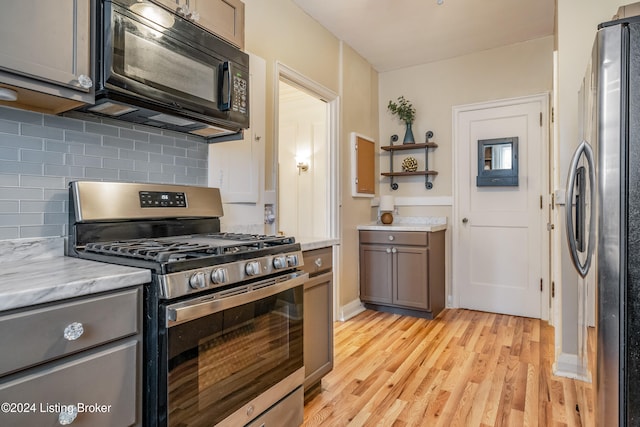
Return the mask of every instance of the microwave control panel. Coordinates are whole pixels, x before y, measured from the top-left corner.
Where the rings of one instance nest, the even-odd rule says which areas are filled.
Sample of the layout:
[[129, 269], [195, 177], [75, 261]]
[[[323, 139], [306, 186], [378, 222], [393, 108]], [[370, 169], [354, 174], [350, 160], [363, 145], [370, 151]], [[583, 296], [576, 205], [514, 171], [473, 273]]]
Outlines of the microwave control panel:
[[232, 104], [231, 109], [242, 114], [247, 114], [247, 80], [243, 78], [238, 74], [233, 75], [233, 87]]

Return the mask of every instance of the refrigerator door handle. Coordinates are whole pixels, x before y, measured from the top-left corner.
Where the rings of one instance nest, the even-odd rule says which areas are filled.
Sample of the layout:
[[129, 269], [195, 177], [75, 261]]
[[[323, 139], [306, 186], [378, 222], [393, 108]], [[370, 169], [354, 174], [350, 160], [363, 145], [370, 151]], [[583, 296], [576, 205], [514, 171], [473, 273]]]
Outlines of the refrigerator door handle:
[[[587, 274], [590, 268], [595, 242], [595, 164], [593, 151], [591, 147], [586, 141], [582, 141], [574, 153], [569, 170], [569, 174], [567, 182], [566, 201], [565, 211], [566, 219], [566, 233], [572, 261], [580, 276], [584, 278]], [[574, 226], [577, 225], [585, 226], [582, 224], [574, 224], [573, 209], [574, 190], [576, 182], [576, 178], [579, 173], [583, 173], [584, 169], [578, 166], [583, 154], [587, 163], [589, 187], [589, 192], [591, 196], [589, 222], [588, 244], [584, 261], [580, 260], [578, 252], [578, 245], [574, 233]], [[584, 204], [580, 207], [575, 208], [584, 211], [584, 205], [586, 201], [584, 194], [580, 194], [580, 203]], [[578, 233], [583, 236], [585, 233]]]

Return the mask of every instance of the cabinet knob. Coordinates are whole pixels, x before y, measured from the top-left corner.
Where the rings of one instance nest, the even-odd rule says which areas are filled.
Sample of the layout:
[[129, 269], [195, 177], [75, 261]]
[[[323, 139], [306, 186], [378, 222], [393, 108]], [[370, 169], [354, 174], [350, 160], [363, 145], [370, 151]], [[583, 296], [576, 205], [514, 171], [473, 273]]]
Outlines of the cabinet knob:
[[82, 323], [78, 322], [74, 322], [65, 327], [63, 334], [64, 338], [69, 341], [74, 341], [81, 337], [84, 332]]
[[462, 221], [464, 224], [468, 223], [469, 219], [468, 221], [468, 217], [467, 219], [466, 217], [462, 219]]
[[70, 425], [76, 418], [78, 414], [77, 406], [73, 405], [66, 405], [64, 411], [60, 412], [58, 417], [58, 421], [60, 425]]
[[317, 258], [314, 263], [317, 267], [321, 267], [323, 263], [321, 258]]
[[393, 241], [394, 240], [394, 236], [393, 235], [389, 235], [388, 237], [389, 241]]
[[386, 248], [386, 253], [390, 254], [391, 252], [391, 248]]
[[392, 248], [391, 251], [391, 252], [395, 254], [396, 252], [397, 254], [397, 249], [396, 248]]

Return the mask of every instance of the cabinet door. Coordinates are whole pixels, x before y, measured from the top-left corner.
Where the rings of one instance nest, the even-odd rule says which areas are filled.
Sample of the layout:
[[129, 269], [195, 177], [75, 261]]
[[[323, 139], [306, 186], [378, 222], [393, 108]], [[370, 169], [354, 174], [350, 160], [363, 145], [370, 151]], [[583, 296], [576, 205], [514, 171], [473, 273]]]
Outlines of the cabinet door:
[[394, 292], [393, 299], [395, 304], [413, 308], [424, 309], [429, 309], [428, 286], [428, 252], [426, 248], [420, 247], [401, 247], [395, 247], [393, 271], [394, 273]]
[[[140, 425], [141, 413], [139, 403], [139, 343], [135, 338], [127, 341], [101, 347], [99, 351], [90, 351], [79, 353], [77, 357], [68, 357], [54, 363], [47, 364], [0, 379], [0, 401], [21, 404], [27, 403], [31, 406], [22, 411], [10, 411], [0, 414], [1, 424], [5, 426], [51, 426], [63, 424], [65, 417], [68, 425], [71, 420], [73, 426], [88, 427], [107, 427]], [[77, 410], [77, 418], [67, 415], [74, 410], [71, 405]]]
[[307, 389], [318, 381], [333, 368], [333, 292], [332, 273], [326, 273], [310, 279], [304, 286], [304, 343], [305, 389]]
[[24, 76], [76, 89], [85, 92], [90, 92], [89, 88], [81, 86], [79, 79], [81, 75], [90, 76], [90, 0], [72, 0], [56, 1], [34, 0], [4, 1], [0, 18], [0, 68]]
[[360, 244], [360, 297], [362, 301], [373, 303], [381, 303], [392, 304], [392, 264], [391, 247], [384, 245], [374, 245]]
[[199, 18], [196, 23], [241, 49], [244, 49], [244, 3], [239, 0], [187, 0], [190, 10], [194, 10], [199, 14]]
[[[251, 112], [250, 121], [250, 128], [245, 130], [243, 140], [218, 143], [209, 145], [209, 184], [214, 187], [220, 188], [223, 202], [228, 203], [258, 203], [260, 194], [260, 178], [263, 174], [264, 167], [265, 145], [264, 137], [266, 126], [266, 60], [250, 53], [250, 62], [249, 91]], [[263, 208], [259, 208], [256, 214], [260, 217], [259, 222], [264, 214]], [[225, 218], [225, 223], [229, 225], [229, 218]]]

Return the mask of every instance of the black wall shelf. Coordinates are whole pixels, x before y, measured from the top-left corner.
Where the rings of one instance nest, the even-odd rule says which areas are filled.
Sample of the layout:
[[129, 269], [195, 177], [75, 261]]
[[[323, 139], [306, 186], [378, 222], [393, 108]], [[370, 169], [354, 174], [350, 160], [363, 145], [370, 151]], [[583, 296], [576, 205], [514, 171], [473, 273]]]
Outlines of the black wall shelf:
[[[430, 177], [438, 175], [438, 172], [433, 170], [429, 170], [429, 150], [437, 148], [437, 144], [433, 142], [429, 142], [429, 138], [433, 137], [433, 132], [429, 131], [426, 134], [426, 143], [403, 144], [395, 145], [393, 143], [398, 141], [398, 135], [392, 135], [390, 139], [390, 145], [386, 146], [381, 146], [381, 149], [390, 153], [390, 172], [381, 172], [381, 176], [390, 177], [391, 180], [390, 185], [392, 190], [398, 190], [398, 184], [393, 178], [403, 176], [425, 176], [425, 186], [427, 190], [433, 188], [433, 184], [430, 179]], [[420, 150], [424, 148], [425, 154], [425, 166], [424, 170], [394, 172], [393, 165], [394, 152], [401, 151], [416, 150]]]

